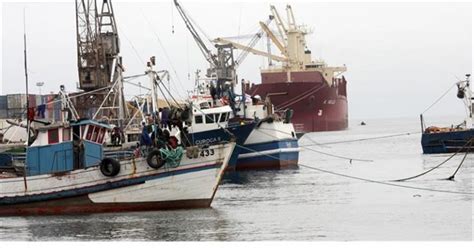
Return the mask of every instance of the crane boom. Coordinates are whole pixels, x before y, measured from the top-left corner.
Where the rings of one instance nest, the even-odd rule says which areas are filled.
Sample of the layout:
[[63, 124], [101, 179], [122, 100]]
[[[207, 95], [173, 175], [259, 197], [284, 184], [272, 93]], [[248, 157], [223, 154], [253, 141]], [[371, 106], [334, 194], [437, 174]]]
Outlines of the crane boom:
[[222, 44], [230, 44], [236, 48], [239, 49], [252, 53], [256, 55], [264, 56], [276, 61], [285, 62], [289, 60], [285, 57], [278, 56], [270, 54], [269, 53], [254, 49], [254, 48], [243, 45], [232, 41], [221, 38], [218, 38], [214, 40], [215, 43]]
[[[262, 29], [260, 29], [252, 38], [247, 46], [247, 48], [246, 49], [242, 48], [239, 48], [243, 50], [242, 51], [237, 58], [235, 63], [237, 68], [243, 61], [247, 56], [250, 51], [248, 48], [253, 49], [253, 48], [261, 38], [264, 34], [264, 30]], [[270, 15], [268, 19], [265, 23], [267, 26], [271, 23], [274, 18], [274, 16]]]
[[175, 7], [177, 8], [178, 12], [184, 21], [187, 28], [190, 32], [193, 38], [196, 42], [199, 48], [208, 62], [213, 65], [216, 66], [218, 63], [217, 59], [207, 47], [204, 42], [199, 35], [199, 34], [192, 24], [191, 20], [189, 19], [184, 10], [178, 2], [177, 0], [174, 0]]
[[274, 34], [265, 23], [261, 22], [260, 21], [260, 25], [265, 32], [266, 32], [268, 36], [273, 42], [283, 55], [287, 56], [287, 52], [285, 46], [282, 44], [281, 43]]
[[280, 35], [283, 39], [282, 43], [286, 43], [285, 40], [286, 42], [285, 38], [287, 33], [287, 28], [285, 27], [283, 22], [279, 14], [274, 5], [270, 5], [270, 9], [273, 15], [275, 16], [276, 20], [277, 27]]

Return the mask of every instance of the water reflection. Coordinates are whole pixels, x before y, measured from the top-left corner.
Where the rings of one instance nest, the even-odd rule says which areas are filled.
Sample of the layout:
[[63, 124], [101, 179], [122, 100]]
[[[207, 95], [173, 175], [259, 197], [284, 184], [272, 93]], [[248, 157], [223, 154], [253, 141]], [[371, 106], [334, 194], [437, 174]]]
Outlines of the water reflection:
[[29, 240], [117, 240], [166, 240], [175, 241], [198, 240], [230, 240], [229, 226], [223, 214], [219, 210], [211, 208], [206, 209], [167, 211], [145, 212], [114, 214], [100, 214], [73, 216], [65, 216], [19, 217], [12, 218], [6, 223], [1, 223], [5, 225], [12, 223], [24, 223], [24, 237]]

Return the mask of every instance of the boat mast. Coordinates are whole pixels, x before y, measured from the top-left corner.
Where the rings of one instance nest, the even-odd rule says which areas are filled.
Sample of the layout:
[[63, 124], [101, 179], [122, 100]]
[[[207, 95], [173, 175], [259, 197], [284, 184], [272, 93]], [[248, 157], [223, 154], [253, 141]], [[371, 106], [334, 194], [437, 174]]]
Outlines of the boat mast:
[[29, 84], [28, 77], [27, 58], [27, 53], [26, 34], [26, 24], [25, 9], [23, 9], [24, 35], [24, 66], [25, 78], [26, 98], [26, 109], [27, 117], [26, 115], [27, 127], [27, 146], [31, 145], [30, 144], [30, 126], [31, 124], [29, 118], [29, 93], [28, 88]]
[[474, 97], [473, 93], [472, 86], [470, 83], [470, 74], [466, 74], [466, 99], [466, 103], [469, 115], [467, 118], [466, 124], [466, 128], [474, 128]]
[[[29, 101], [28, 88], [29, 84], [28, 79], [27, 59], [27, 55], [26, 34], [26, 24], [25, 7], [23, 10], [24, 37], [24, 66], [25, 76], [26, 96], [26, 110], [27, 131], [27, 147], [31, 146], [30, 145], [30, 126], [31, 124], [29, 118], [29, 111], [30, 113], [29, 106]], [[27, 190], [27, 182], [26, 178], [27, 166], [28, 156], [26, 156], [23, 168], [23, 179], [24, 183], [25, 191]]]

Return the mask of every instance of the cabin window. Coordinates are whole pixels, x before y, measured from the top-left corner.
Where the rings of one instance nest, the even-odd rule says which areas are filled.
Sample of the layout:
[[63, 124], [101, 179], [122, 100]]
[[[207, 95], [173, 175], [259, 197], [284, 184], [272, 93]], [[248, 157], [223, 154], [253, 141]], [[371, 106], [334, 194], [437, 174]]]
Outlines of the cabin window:
[[71, 129], [69, 128], [64, 128], [63, 131], [63, 141], [70, 141], [71, 139]]
[[227, 113], [222, 113], [220, 117], [220, 118], [219, 122], [225, 122], [227, 118]]
[[206, 124], [214, 123], [214, 115], [212, 114], [208, 115], [206, 115]]
[[92, 136], [90, 140], [91, 141], [96, 142], [97, 139], [101, 128], [99, 127], [94, 127], [94, 132], [93, 130]]
[[202, 124], [203, 122], [203, 116], [201, 115], [196, 115], [195, 118], [195, 123], [198, 124]]
[[52, 129], [48, 130], [48, 144], [54, 144], [59, 142], [59, 132], [57, 128], [56, 129]]
[[93, 134], [94, 126], [88, 126], [87, 131], [87, 133], [85, 139], [87, 140], [91, 140], [92, 134]]
[[209, 109], [209, 104], [206, 102], [204, 102], [200, 104], [200, 109]]
[[102, 142], [103, 144], [103, 141], [105, 134], [106, 131], [105, 128], [100, 128], [99, 134], [97, 139], [97, 143], [101, 144]]

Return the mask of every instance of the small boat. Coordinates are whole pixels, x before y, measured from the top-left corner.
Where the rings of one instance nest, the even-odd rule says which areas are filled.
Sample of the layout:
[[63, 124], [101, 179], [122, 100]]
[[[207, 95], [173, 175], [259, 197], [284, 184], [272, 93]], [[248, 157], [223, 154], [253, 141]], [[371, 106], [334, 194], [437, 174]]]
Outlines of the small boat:
[[422, 137], [421, 142], [423, 150], [423, 153], [428, 154], [461, 152], [474, 152], [474, 127], [473, 123], [474, 103], [474, 97], [472, 89], [472, 85], [470, 85], [470, 74], [466, 74], [466, 80], [458, 82], [457, 85], [458, 90], [457, 97], [463, 101], [465, 105], [467, 115], [464, 121], [458, 125], [453, 125], [450, 127], [438, 127], [434, 126], [426, 127], [424, 122], [423, 115], [420, 115], [422, 128]]
[[0, 172], [0, 216], [28, 215], [75, 214], [127, 211], [138, 211], [209, 207], [212, 201], [235, 146], [234, 141], [205, 146], [166, 148], [147, 147], [139, 154], [119, 159], [104, 156], [103, 147], [105, 133], [110, 129], [109, 125], [90, 120], [80, 120], [49, 125], [36, 129], [37, 136], [27, 149], [25, 163], [21, 165], [15, 164], [15, 171]]

